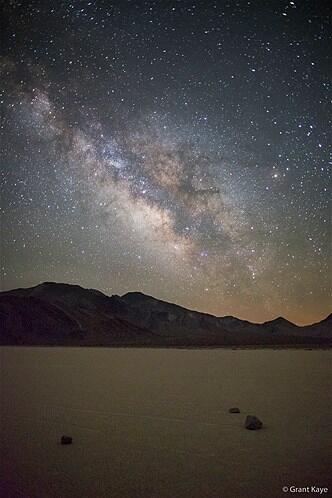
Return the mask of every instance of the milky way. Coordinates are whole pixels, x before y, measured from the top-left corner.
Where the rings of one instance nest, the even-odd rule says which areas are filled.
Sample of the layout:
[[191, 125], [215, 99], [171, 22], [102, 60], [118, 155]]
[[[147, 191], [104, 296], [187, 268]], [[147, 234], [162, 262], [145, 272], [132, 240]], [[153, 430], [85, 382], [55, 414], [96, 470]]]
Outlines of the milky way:
[[220, 315], [229, 314], [260, 322], [281, 315], [301, 324], [321, 319], [328, 314], [331, 288], [330, 265], [330, 237], [328, 133], [330, 118], [327, 110], [329, 93], [328, 29], [330, 12], [327, 5], [307, 1], [281, 2], [134, 2], [79, 1], [65, 2], [11, 2], [5, 7], [6, 37], [0, 63], [3, 88], [1, 104], [4, 110], [2, 125], [2, 288], [33, 285], [45, 280], [63, 281], [97, 288], [109, 294], [137, 290], [192, 308]]

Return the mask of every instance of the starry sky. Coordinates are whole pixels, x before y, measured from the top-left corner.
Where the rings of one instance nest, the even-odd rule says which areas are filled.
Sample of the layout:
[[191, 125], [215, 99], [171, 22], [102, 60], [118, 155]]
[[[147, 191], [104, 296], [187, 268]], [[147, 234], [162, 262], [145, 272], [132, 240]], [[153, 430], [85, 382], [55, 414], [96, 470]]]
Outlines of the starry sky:
[[46, 281], [75, 283], [111, 294], [138, 291], [200, 311], [261, 322], [281, 315], [302, 325], [323, 319], [331, 310], [331, 237], [329, 132], [331, 123], [329, 84], [331, 12], [327, 2], [319, 0], [145, 1], [74, 0], [70, 1], [2, 1], [3, 22], [0, 65], [1, 81], [1, 265], [3, 289], [30, 286]]

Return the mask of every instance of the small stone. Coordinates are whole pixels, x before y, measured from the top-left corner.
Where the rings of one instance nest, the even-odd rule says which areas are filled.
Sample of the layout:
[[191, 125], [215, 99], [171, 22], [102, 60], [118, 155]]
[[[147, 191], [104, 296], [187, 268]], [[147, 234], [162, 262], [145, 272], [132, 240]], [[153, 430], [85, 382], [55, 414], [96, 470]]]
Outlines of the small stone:
[[248, 415], [246, 418], [245, 424], [245, 428], [249, 430], [258, 430], [262, 428], [263, 424], [261, 420], [259, 420], [256, 416]]
[[238, 407], [234, 407], [229, 409], [229, 413], [236, 414], [240, 413], [240, 409]]
[[67, 445], [72, 444], [72, 437], [68, 436], [65, 436], [65, 435], [61, 437], [61, 444], [63, 445]]

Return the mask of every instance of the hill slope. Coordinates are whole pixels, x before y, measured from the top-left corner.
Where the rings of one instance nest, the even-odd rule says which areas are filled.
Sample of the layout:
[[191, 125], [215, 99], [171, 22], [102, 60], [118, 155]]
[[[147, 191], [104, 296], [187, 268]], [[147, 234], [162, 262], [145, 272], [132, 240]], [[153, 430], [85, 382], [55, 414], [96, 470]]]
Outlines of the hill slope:
[[195, 347], [263, 345], [332, 345], [331, 315], [319, 323], [304, 327], [299, 327], [281, 317], [263, 324], [255, 324], [232, 317], [219, 317], [186, 309], [180, 306], [137, 292], [128, 293], [123, 296], [107, 296], [97, 290], [87, 289], [75, 285], [47, 282], [31, 288], [14, 290], [0, 293], [0, 344], [53, 345], [148, 346], [191, 346]]

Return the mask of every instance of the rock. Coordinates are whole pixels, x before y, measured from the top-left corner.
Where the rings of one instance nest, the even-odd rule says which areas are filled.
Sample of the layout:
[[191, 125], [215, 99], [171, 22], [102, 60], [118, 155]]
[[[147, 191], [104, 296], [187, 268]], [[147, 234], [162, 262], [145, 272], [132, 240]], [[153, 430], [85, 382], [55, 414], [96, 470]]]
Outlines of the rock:
[[245, 424], [245, 428], [249, 430], [258, 430], [262, 428], [263, 424], [256, 416], [248, 415], [246, 418]]
[[63, 445], [67, 445], [72, 444], [72, 437], [68, 436], [65, 436], [65, 435], [61, 437], [61, 444]]
[[229, 409], [229, 413], [235, 414], [240, 413], [240, 409], [238, 407], [234, 407]]

